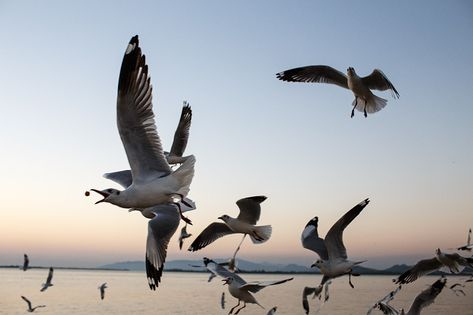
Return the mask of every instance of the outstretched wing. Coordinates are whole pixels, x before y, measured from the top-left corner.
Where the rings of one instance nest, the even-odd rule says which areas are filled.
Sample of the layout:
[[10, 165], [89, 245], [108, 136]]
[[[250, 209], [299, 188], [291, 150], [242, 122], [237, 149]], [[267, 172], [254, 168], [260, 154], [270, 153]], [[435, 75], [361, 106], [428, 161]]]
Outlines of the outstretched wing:
[[213, 242], [219, 238], [224, 236], [230, 234], [234, 233], [225, 223], [215, 222], [212, 223], [204, 229], [192, 243], [188, 249], [188, 251], [196, 251], [205, 247]]
[[309, 221], [306, 225], [302, 233], [301, 238], [302, 246], [307, 249], [311, 250], [315, 252], [319, 255], [322, 260], [328, 260], [328, 253], [323, 239], [318, 236], [318, 217], [315, 217]]
[[440, 294], [446, 283], [446, 279], [445, 278], [441, 278], [435, 282], [428, 288], [424, 290], [418, 295], [416, 297], [414, 301], [411, 306], [411, 308], [407, 314], [411, 314], [411, 310], [419, 310], [419, 314], [422, 309], [428, 306], [433, 303], [436, 297]]
[[174, 234], [178, 227], [180, 219], [180, 216], [175, 205], [169, 204], [154, 206], [152, 211], [156, 216], [148, 222], [148, 233], [146, 247], [146, 272], [150, 289], [155, 290], [160, 281], [167, 253], [167, 249], [170, 239]]
[[293, 278], [289, 278], [287, 279], [275, 281], [259, 281], [249, 282], [242, 285], [238, 288], [242, 289], [255, 293], [268, 286], [270, 286], [284, 283], [293, 280]]
[[393, 85], [380, 69], [374, 69], [372, 73], [371, 74], [367, 76], [362, 78], [362, 81], [368, 88], [378, 90], [384, 91], [385, 90], [391, 90], [391, 92], [394, 98], [399, 98], [400, 95]]
[[31, 303], [26, 297], [22, 296], [20, 297], [28, 304], [28, 308], [31, 309], [32, 307]]
[[134, 181], [146, 180], [148, 176], [157, 177], [165, 176], [171, 173], [171, 169], [166, 160], [163, 151], [160, 139], [156, 129], [153, 111], [152, 110], [152, 89], [145, 59], [145, 57], [140, 50], [138, 36], [134, 36], [130, 41], [128, 45], [123, 59], [119, 77], [117, 103], [117, 123], [120, 136], [130, 165], [133, 178]]
[[268, 198], [264, 196], [252, 196], [254, 197], [249, 197], [238, 200], [236, 203], [240, 210], [240, 212], [237, 218], [240, 220], [248, 223], [254, 225], [256, 224], [260, 217], [261, 208], [260, 204]]
[[404, 284], [409, 283], [414, 281], [418, 278], [422, 276], [430, 273], [438, 269], [444, 265], [435, 257], [430, 259], [421, 260], [408, 270], [402, 274], [394, 281], [399, 284]]
[[124, 188], [126, 189], [127, 188], [131, 185], [133, 180], [131, 171], [129, 170], [124, 170], [122, 171], [113, 172], [109, 173], [106, 173], [102, 176], [105, 178], [113, 181], [119, 184]]
[[302, 82], [325, 83], [334, 84], [344, 88], [348, 89], [348, 80], [346, 75], [339, 71], [329, 66], [321, 65], [315, 65], [311, 66], [306, 66], [292, 69], [281, 72], [276, 74], [277, 78], [284, 81], [293, 82]]
[[182, 157], [188, 142], [190, 126], [191, 126], [192, 112], [191, 108], [188, 102], [184, 102], [179, 122], [174, 135], [174, 139], [171, 148], [170, 155]]
[[369, 199], [365, 199], [350, 210], [341, 217], [331, 228], [327, 233], [325, 240], [325, 246], [327, 247], [328, 255], [330, 259], [339, 259], [337, 258], [347, 259], [347, 254], [346, 249], [343, 242], [343, 232], [346, 227], [352, 222], [369, 203]]
[[54, 270], [51, 266], [49, 269], [49, 270], [46, 282], [47, 284], [51, 284], [52, 279]]

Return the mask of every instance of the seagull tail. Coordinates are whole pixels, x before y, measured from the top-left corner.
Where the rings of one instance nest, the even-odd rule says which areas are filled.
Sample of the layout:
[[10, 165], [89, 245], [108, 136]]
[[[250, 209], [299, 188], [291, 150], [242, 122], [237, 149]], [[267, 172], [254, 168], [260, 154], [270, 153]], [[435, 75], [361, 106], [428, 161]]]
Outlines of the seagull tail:
[[272, 233], [272, 228], [269, 224], [264, 226], [255, 226], [251, 234], [249, 234], [250, 237], [253, 243], [258, 244], [266, 242], [270, 237]]
[[187, 196], [190, 190], [190, 185], [192, 181], [194, 174], [194, 167], [196, 160], [194, 156], [190, 155], [186, 160], [174, 173], [175, 178], [179, 181], [180, 187], [178, 191], [176, 192], [183, 196]]
[[[377, 112], [384, 108], [387, 104], [387, 100], [383, 98], [373, 95], [373, 97], [366, 102], [366, 107], [364, 101], [360, 100], [360, 97], [358, 100], [357, 104], [356, 109], [361, 112], [364, 112], [365, 106], [366, 108], [366, 112], [370, 114]], [[352, 106], [355, 106], [355, 99], [352, 103]]]

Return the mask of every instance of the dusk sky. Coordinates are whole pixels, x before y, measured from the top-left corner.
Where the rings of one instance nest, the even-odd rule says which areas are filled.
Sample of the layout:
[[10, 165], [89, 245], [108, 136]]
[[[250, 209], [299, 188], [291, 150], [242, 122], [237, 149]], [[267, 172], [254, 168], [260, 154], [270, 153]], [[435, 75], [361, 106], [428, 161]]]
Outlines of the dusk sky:
[[[23, 253], [29, 253], [32, 265], [77, 266], [91, 267], [119, 261], [144, 260], [148, 220], [137, 213], [108, 204], [93, 205], [99, 196], [84, 197], [84, 192], [91, 188], [120, 188], [101, 174], [130, 168], [116, 127], [116, 99], [119, 70], [128, 41], [137, 33], [147, 61], [153, 87], [153, 102], [158, 131], [165, 149], [169, 149], [184, 99], [192, 105], [193, 119], [186, 154], [195, 154], [197, 161], [190, 196], [197, 204], [197, 210], [187, 213], [195, 224], [187, 230], [194, 235], [183, 247], [221, 214], [238, 215], [237, 199], [260, 194], [269, 197], [262, 205], [260, 225], [271, 224], [274, 231], [269, 242], [257, 246], [246, 240], [238, 256], [243, 259], [310, 265], [318, 256], [301, 247], [300, 235], [308, 219], [319, 216], [319, 232], [323, 237], [334, 222], [357, 203], [369, 196], [371, 202], [343, 234], [350, 259], [367, 259], [366, 267], [387, 267], [395, 263], [414, 263], [417, 259], [433, 256], [435, 251], [465, 244], [468, 228], [473, 227], [473, 3], [469, 1], [230, 1], [0, 1], [0, 61], [1, 150], [0, 265], [22, 263]], [[351, 66], [363, 77], [377, 67], [383, 71], [400, 93], [400, 99], [393, 99], [388, 91], [373, 93], [388, 100], [387, 108], [366, 118], [359, 111], [350, 119], [352, 92], [333, 85], [281, 82], [275, 73], [303, 65], [329, 65], [344, 72]], [[170, 244], [167, 260], [231, 256], [241, 236], [228, 236], [195, 253], [178, 250], [177, 232]]]

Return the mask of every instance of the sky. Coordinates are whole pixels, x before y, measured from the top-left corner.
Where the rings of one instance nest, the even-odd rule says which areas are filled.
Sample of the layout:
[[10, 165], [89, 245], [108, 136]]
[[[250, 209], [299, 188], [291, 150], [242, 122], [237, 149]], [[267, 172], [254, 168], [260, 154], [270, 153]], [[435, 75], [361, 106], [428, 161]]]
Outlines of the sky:
[[[446, 249], [464, 244], [473, 220], [473, 112], [471, 97], [473, 82], [473, 4], [469, 1], [329, 1], [201, 1], [0, 1], [0, 70], [1, 144], [0, 264], [22, 264], [23, 253], [29, 254], [32, 265], [93, 267], [113, 262], [144, 259], [148, 221], [139, 214], [108, 204], [93, 205], [99, 196], [84, 197], [86, 189], [120, 187], [102, 177], [103, 173], [130, 168], [116, 128], [116, 95], [120, 65], [129, 39], [137, 33], [150, 70], [157, 128], [165, 149], [169, 149], [184, 99], [191, 103], [193, 118], [186, 154], [195, 154], [197, 163], [189, 197], [196, 201], [198, 209], [188, 214], [194, 225], [187, 230], [195, 236], [221, 214], [238, 215], [237, 199], [260, 194], [269, 197], [262, 205], [261, 225], [272, 224], [274, 233], [269, 241], [257, 246], [246, 240], [238, 256], [242, 259], [311, 265], [318, 255], [301, 247], [300, 236], [305, 224], [315, 216], [319, 216], [319, 232], [323, 237], [340, 216], [366, 197], [372, 201], [343, 233], [349, 258], [367, 260], [365, 267], [386, 267], [433, 256], [436, 248]], [[359, 111], [350, 119], [352, 93], [333, 85], [292, 83], [277, 81], [275, 73], [292, 68], [314, 64], [329, 65], [343, 72], [351, 65], [361, 77], [381, 68], [400, 93], [400, 99], [393, 99], [388, 91], [374, 93], [389, 100], [386, 109], [365, 118]], [[241, 237], [228, 235], [196, 253], [178, 250], [177, 233], [170, 242], [167, 260], [231, 256]]]

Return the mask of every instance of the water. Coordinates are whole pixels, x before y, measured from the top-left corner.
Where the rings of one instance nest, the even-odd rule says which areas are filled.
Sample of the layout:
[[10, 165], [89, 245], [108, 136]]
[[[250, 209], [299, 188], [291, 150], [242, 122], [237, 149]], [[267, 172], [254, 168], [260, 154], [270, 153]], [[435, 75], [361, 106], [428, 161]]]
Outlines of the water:
[[[46, 308], [39, 309], [34, 313], [43, 314], [191, 314], [227, 314], [232, 306], [237, 305], [237, 300], [231, 297], [219, 278], [215, 278], [211, 283], [207, 283], [208, 274], [165, 272], [160, 287], [154, 292], [149, 290], [144, 272], [98, 271], [55, 270], [53, 280], [54, 286], [43, 292], [38, 291], [47, 276], [48, 270], [31, 269], [26, 272], [15, 269], [0, 269], [0, 314], [26, 314], [27, 305], [19, 296], [24, 295], [30, 299], [33, 305], [46, 304]], [[330, 299], [322, 308], [318, 314], [340, 315], [345, 314], [365, 314], [370, 305], [393, 289], [392, 276], [362, 276], [353, 279], [355, 290], [349, 287], [347, 278], [340, 278], [334, 281], [330, 288]], [[265, 315], [271, 307], [278, 305], [278, 315], [287, 314], [304, 314], [301, 301], [302, 288], [306, 286], [314, 286], [320, 282], [320, 275], [292, 275], [242, 274], [243, 278], [248, 281], [257, 280], [273, 280], [294, 277], [294, 280], [280, 285], [266, 288], [254, 295], [265, 310], [256, 305], [250, 304], [238, 314], [258, 314]], [[433, 305], [424, 310], [423, 314], [444, 315], [473, 315], [473, 283], [469, 282], [464, 290], [467, 296], [457, 296], [450, 290], [445, 287]], [[392, 303], [393, 306], [408, 308], [416, 295], [428, 285], [433, 283], [439, 277], [427, 276], [403, 287]], [[98, 286], [105, 281], [109, 287], [106, 291], [105, 299], [100, 301]], [[315, 312], [321, 301], [310, 299], [311, 315]], [[223, 291], [227, 299], [225, 311], [220, 308], [220, 298]], [[450, 277], [447, 284], [463, 281], [467, 277]], [[375, 314], [381, 314], [378, 310]]]

